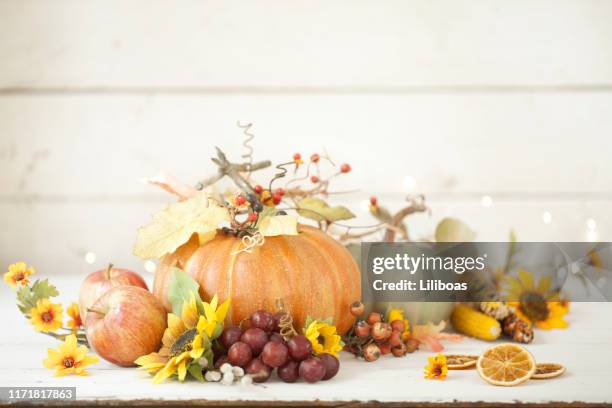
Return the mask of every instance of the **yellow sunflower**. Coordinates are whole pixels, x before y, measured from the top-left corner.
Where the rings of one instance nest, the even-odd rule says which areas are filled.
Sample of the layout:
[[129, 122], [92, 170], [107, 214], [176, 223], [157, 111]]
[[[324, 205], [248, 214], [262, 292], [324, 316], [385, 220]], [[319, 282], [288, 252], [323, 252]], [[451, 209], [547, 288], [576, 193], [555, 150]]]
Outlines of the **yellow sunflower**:
[[428, 358], [428, 365], [425, 366], [424, 370], [425, 378], [430, 379], [434, 379], [443, 380], [447, 376], [448, 370], [446, 357], [442, 354], [439, 353], [436, 357], [432, 356]]
[[542, 277], [536, 284], [533, 273], [519, 268], [517, 278], [511, 277], [506, 277], [505, 282], [507, 286], [506, 297], [508, 305], [514, 308], [517, 315], [523, 320], [534, 324], [538, 327], [544, 329], [565, 328], [569, 325], [564, 319], [565, 314], [569, 311], [569, 303], [559, 299], [559, 292], [551, 289], [552, 278], [548, 276]]
[[49, 299], [41, 299], [37, 301], [36, 307], [31, 309], [30, 314], [31, 315], [30, 320], [37, 331], [44, 332], [54, 332], [62, 326], [63, 318], [63, 312], [61, 304], [55, 304], [50, 302]]
[[402, 334], [402, 339], [405, 340], [410, 337], [409, 324], [408, 320], [405, 319], [403, 310], [398, 308], [394, 308], [389, 310], [387, 314], [387, 322], [391, 323], [396, 320], [404, 321], [405, 329]]
[[[204, 356], [212, 363], [211, 339], [214, 335], [219, 336], [223, 329], [223, 321], [229, 305], [229, 299], [218, 308], [216, 295], [211, 303], [203, 303], [205, 316], [200, 315], [197, 302], [194, 295], [191, 299], [183, 304], [181, 318], [173, 314], [168, 314], [168, 327], [164, 333], [162, 340], [162, 348], [157, 352], [138, 358], [135, 363], [150, 374], [154, 374], [153, 383], [159, 383], [176, 374], [180, 381], [184, 381], [187, 373], [193, 364], [199, 364], [198, 360]], [[201, 376], [201, 369], [196, 368], [199, 372]]]
[[311, 343], [313, 348], [313, 352], [317, 355], [326, 353], [338, 357], [338, 352], [342, 350], [343, 344], [341, 338], [336, 331], [336, 327], [328, 323], [316, 320], [313, 320], [307, 327], [305, 331], [305, 335]]
[[68, 327], [74, 330], [79, 329], [82, 325], [82, 320], [81, 318], [78, 304], [77, 304], [73, 302], [67, 309], [66, 311], [67, 315], [72, 319], [68, 321]]
[[99, 362], [99, 358], [94, 355], [87, 355], [89, 349], [85, 346], [78, 346], [76, 335], [70, 335], [66, 337], [65, 342], [60, 345], [58, 350], [48, 349], [48, 358], [43, 361], [44, 366], [50, 369], [56, 369], [55, 376], [63, 376], [67, 374], [74, 373], [80, 375], [89, 375], [85, 370], [85, 366]]
[[35, 273], [35, 271], [32, 267], [28, 268], [24, 262], [17, 262], [9, 266], [9, 271], [4, 274], [4, 281], [10, 285], [14, 288], [18, 285], [25, 286], [29, 284], [29, 276]]
[[230, 303], [230, 299], [228, 299], [220, 305], [218, 305], [218, 298], [215, 294], [210, 303], [203, 302], [204, 314], [204, 320], [201, 319], [198, 325], [200, 330], [204, 331], [211, 339], [217, 338], [223, 330], [223, 324], [229, 308]]

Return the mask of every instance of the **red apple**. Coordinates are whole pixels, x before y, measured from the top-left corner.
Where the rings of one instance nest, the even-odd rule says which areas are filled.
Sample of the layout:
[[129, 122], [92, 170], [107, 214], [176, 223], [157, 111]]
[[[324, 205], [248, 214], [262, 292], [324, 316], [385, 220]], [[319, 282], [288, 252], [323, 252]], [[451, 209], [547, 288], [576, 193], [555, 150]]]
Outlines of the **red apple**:
[[87, 310], [92, 305], [105, 293], [110, 289], [117, 286], [126, 285], [136, 286], [148, 290], [147, 284], [139, 274], [125, 269], [115, 268], [111, 264], [105, 269], [94, 272], [88, 275], [81, 285], [79, 303], [81, 318], [84, 323], [86, 320]]
[[167, 312], [161, 303], [148, 291], [139, 287], [123, 285], [113, 288], [108, 291], [90, 307], [86, 322], [86, 335], [89, 343], [99, 356], [110, 362], [120, 366], [133, 366], [135, 360], [139, 357], [159, 350], [162, 338], [167, 325]]

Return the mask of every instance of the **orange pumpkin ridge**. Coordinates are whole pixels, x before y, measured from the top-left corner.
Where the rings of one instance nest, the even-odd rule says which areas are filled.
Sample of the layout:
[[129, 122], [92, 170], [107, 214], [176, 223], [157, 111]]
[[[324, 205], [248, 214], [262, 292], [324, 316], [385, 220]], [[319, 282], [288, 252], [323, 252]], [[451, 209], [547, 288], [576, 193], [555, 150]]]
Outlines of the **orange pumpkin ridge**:
[[276, 311], [276, 299], [282, 299], [286, 309], [291, 312], [298, 330], [302, 328], [308, 315], [314, 318], [332, 318], [339, 332], [343, 334], [352, 326], [354, 319], [349, 310], [352, 302], [361, 298], [359, 270], [350, 253], [343, 246], [321, 230], [313, 227], [300, 225], [298, 236], [288, 236], [266, 237], [264, 245], [253, 248], [252, 252], [235, 252], [242, 246], [240, 238], [220, 233], [212, 240], [200, 246], [196, 235], [176, 251], [162, 259], [155, 277], [153, 292], [167, 310], [172, 310], [167, 298], [167, 292], [173, 265], [182, 268], [200, 284], [200, 295], [208, 302], [216, 293], [222, 301], [229, 297], [233, 300], [226, 320], [227, 324], [237, 324], [258, 309]]

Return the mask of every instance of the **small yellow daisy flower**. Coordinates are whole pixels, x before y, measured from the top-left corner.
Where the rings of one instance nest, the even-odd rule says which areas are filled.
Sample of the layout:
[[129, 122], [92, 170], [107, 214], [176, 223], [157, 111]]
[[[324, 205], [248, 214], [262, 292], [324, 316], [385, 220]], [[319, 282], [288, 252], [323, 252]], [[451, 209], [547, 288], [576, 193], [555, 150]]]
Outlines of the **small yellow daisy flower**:
[[94, 355], [87, 355], [89, 349], [85, 346], [78, 346], [76, 336], [72, 334], [66, 337], [65, 342], [61, 344], [57, 350], [52, 349], [48, 349], [48, 358], [43, 361], [44, 366], [50, 369], [56, 369], [55, 376], [62, 376], [73, 373], [80, 375], [88, 375], [88, 371], [85, 371], [85, 367], [98, 362], [99, 358]]
[[9, 271], [4, 274], [4, 281], [15, 289], [17, 285], [25, 286], [29, 284], [29, 276], [35, 273], [35, 271], [33, 267], [27, 268], [26, 263], [22, 262], [17, 262], [9, 266]]
[[30, 320], [37, 331], [44, 332], [53, 332], [62, 327], [63, 317], [63, 310], [61, 304], [55, 304], [50, 302], [49, 299], [39, 299], [37, 303], [36, 307], [31, 309], [31, 316]]
[[338, 353], [342, 348], [341, 336], [338, 335], [336, 331], [336, 327], [324, 322], [313, 320], [305, 330], [305, 335], [312, 344], [313, 351], [316, 355], [328, 353], [338, 358]]
[[432, 356], [428, 358], [428, 365], [425, 366], [424, 374], [426, 379], [434, 379], [443, 380], [447, 375], [448, 371], [446, 357], [442, 354], [439, 353], [436, 357]]
[[75, 330], [79, 328], [83, 325], [80, 313], [78, 304], [77, 304], [73, 302], [67, 309], [66, 311], [67, 315], [72, 319], [70, 320], [69, 320], [67, 324], [69, 328]]

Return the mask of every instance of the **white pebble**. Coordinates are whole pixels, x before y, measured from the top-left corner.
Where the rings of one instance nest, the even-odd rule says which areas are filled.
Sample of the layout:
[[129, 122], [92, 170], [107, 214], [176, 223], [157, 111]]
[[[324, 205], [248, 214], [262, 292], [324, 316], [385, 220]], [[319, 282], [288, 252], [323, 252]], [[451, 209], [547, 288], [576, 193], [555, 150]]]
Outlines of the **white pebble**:
[[203, 357], [198, 360], [198, 363], [202, 369], [206, 369], [208, 366], [208, 360], [205, 358]]
[[240, 379], [241, 386], [242, 385], [251, 385], [253, 382], [252, 376], [248, 375], [244, 376]]
[[221, 379], [221, 373], [218, 371], [214, 371], [210, 370], [212, 371], [207, 371], [205, 375], [205, 380], [211, 382], [219, 382]]
[[234, 366], [232, 369], [232, 373], [236, 378], [243, 377], [244, 375], [244, 371], [241, 367], [237, 366]]
[[231, 373], [233, 368], [231, 364], [227, 363], [225, 363], [221, 365], [220, 369], [221, 373]]
[[230, 372], [228, 372], [223, 374], [223, 379], [222, 377], [221, 383], [225, 385], [229, 385], [233, 384], [234, 380], [234, 375]]

